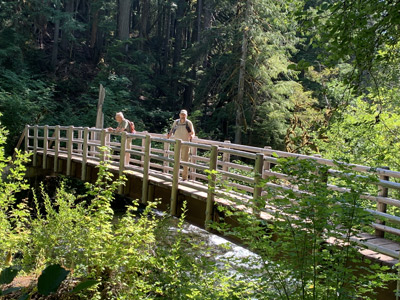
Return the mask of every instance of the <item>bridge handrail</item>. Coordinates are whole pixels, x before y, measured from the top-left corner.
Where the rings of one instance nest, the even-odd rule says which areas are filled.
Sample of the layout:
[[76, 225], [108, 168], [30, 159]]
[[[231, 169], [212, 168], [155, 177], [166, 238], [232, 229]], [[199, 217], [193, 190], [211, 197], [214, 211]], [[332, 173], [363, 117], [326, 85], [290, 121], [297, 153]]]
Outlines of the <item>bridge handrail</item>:
[[[343, 163], [319, 157], [296, 154], [273, 150], [267, 147], [263, 148], [234, 144], [227, 141], [221, 142], [195, 138], [190, 142], [171, 139], [167, 139], [165, 134], [142, 132], [131, 133], [109, 132], [106, 129], [68, 126], [29, 125], [25, 126], [25, 148], [33, 153], [33, 165], [37, 165], [37, 152], [54, 157], [54, 172], [58, 171], [60, 158], [67, 159], [67, 175], [71, 174], [71, 161], [78, 158], [82, 160], [82, 180], [86, 177], [86, 165], [90, 160], [97, 161], [104, 160], [106, 156], [99, 151], [100, 146], [109, 146], [111, 153], [110, 163], [118, 168], [119, 176], [130, 170], [134, 170], [143, 174], [143, 191], [142, 202], [146, 203], [149, 177], [169, 178], [172, 183], [171, 202], [171, 213], [175, 214], [178, 185], [189, 186], [194, 189], [203, 192], [207, 192], [208, 220], [214, 198], [224, 193], [221, 189], [212, 189], [216, 174], [208, 174], [206, 170], [216, 170], [223, 180], [243, 193], [246, 198], [254, 199], [264, 194], [259, 184], [261, 179], [272, 176], [287, 180], [291, 179], [285, 174], [280, 174], [271, 170], [271, 164], [278, 164], [278, 159], [273, 156], [284, 157], [294, 157], [300, 159], [312, 159], [321, 164], [336, 168], [339, 163], [355, 172], [375, 175], [380, 177], [375, 184], [379, 187], [377, 195], [364, 194], [360, 197], [377, 204], [375, 210], [370, 209], [369, 213], [378, 216], [388, 222], [400, 223], [400, 217], [387, 212], [387, 206], [400, 207], [400, 200], [388, 197], [389, 190], [400, 190], [400, 183], [388, 180], [392, 178], [400, 178], [400, 172], [390, 170], [383, 168], [375, 168], [354, 164]], [[382, 237], [388, 232], [400, 235], [400, 229], [392, 227], [380, 220], [370, 225], [375, 229], [375, 234]], [[181, 166], [189, 168], [189, 177], [191, 182], [179, 182], [179, 174]], [[191, 150], [188, 162], [180, 161], [180, 150], [182, 146], [188, 146]], [[326, 175], [332, 177], [346, 175], [342, 172], [331, 168]], [[327, 182], [329, 189], [345, 192], [346, 189]], [[43, 159], [43, 168], [47, 168], [47, 159]], [[240, 158], [245, 160], [247, 164], [239, 163]], [[365, 175], [356, 174], [355, 178], [360, 178]]]

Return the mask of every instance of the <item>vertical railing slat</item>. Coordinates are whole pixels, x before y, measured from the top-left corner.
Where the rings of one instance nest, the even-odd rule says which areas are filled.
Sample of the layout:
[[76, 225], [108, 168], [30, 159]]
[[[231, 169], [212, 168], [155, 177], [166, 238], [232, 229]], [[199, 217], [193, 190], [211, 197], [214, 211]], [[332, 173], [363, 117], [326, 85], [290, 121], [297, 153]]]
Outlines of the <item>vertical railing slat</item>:
[[43, 149], [43, 155], [42, 168], [45, 169], [47, 168], [47, 161], [48, 143], [48, 137], [49, 127], [50, 126], [46, 125], [44, 127], [44, 132]]
[[82, 142], [84, 130], [80, 129], [79, 128], [77, 138], [79, 141], [79, 143], [77, 145], [77, 149], [78, 153], [82, 153], [83, 149], [83, 140]]
[[148, 191], [149, 172], [150, 166], [150, 162], [151, 142], [151, 137], [148, 133], [143, 141], [145, 141], [144, 146], [144, 155], [143, 159], [144, 159], [143, 165], [143, 169], [142, 196], [142, 203], [145, 204], [147, 203]]
[[170, 214], [174, 216], [177, 212], [177, 203], [178, 187], [179, 175], [180, 167], [180, 163], [181, 145], [182, 141], [180, 139], [176, 139], [178, 140], [175, 140], [174, 151], [174, 160], [173, 175], [171, 191], [171, 199]]
[[30, 138], [29, 134], [29, 130], [30, 126], [28, 125], [26, 125], [25, 128], [25, 151], [29, 151], [29, 138]]
[[263, 171], [264, 157], [263, 153], [257, 153], [256, 156], [254, 170], [254, 180], [253, 199], [254, 203], [257, 210], [257, 214], [259, 214], [260, 210], [264, 208], [265, 207], [261, 207], [261, 203], [260, 199], [262, 192], [262, 188], [261, 184], [262, 176]]
[[[164, 142], [163, 145], [164, 151], [163, 156], [168, 158], [169, 156], [168, 151], [169, 153], [170, 147], [170, 143], [166, 142]], [[169, 162], [167, 161], [163, 161], [163, 173], [168, 173]]]
[[[378, 196], [383, 197], [388, 197], [388, 188], [380, 186], [379, 187]], [[378, 202], [377, 205], [377, 211], [380, 212], [386, 213], [387, 208], [387, 204], [385, 203]], [[381, 230], [377, 229], [375, 229], [375, 236], [379, 237], [384, 238], [385, 232]], [[383, 180], [387, 181], [389, 180], [389, 176], [385, 175], [379, 175], [380, 179]], [[385, 222], [381, 220], [377, 220], [376, 223], [384, 225], [386, 223]], [[389, 167], [382, 167], [382, 169], [390, 170], [389, 169]]]
[[214, 171], [217, 169], [218, 149], [217, 145], [213, 145], [212, 147], [211, 145], [210, 163], [209, 167], [210, 173], [208, 176], [208, 185], [207, 198], [205, 216], [205, 226], [206, 230], [210, 230], [210, 223], [212, 219], [215, 196], [216, 175]]
[[82, 155], [82, 163], [81, 176], [81, 180], [85, 181], [86, 179], [87, 166], [88, 152], [88, 145], [89, 131], [88, 127], [85, 127], [83, 132], [83, 136]]
[[[120, 151], [119, 166], [119, 177], [121, 177], [124, 173], [126, 162], [126, 155], [127, 137], [126, 132], [122, 132], [121, 137]], [[124, 186], [121, 184], [118, 188], [118, 193], [122, 195]]]
[[[100, 137], [100, 146], [103, 147], [107, 146], [107, 132], [104, 128], [101, 132]], [[99, 150], [100, 154], [100, 159], [101, 161], [105, 161], [106, 160], [108, 155], [108, 151], [103, 151]]]
[[34, 128], [34, 136], [33, 153], [33, 166], [37, 166], [37, 159], [38, 143], [38, 125], [35, 125]]
[[[98, 132], [97, 132], [93, 130], [89, 132], [91, 133], [90, 134], [89, 141], [92, 143], [96, 142], [97, 145], [97, 141], [99, 141], [98, 135], [99, 136]], [[89, 149], [88, 156], [96, 156], [96, 152], [97, 146], [90, 146]]]
[[[262, 177], [264, 180], [267, 176], [266, 172], [264, 171], [270, 171], [271, 167], [271, 163], [268, 161], [264, 160], [263, 167]], [[271, 147], [269, 146], [265, 146], [264, 149], [271, 149]], [[269, 154], [265, 154], [265, 156], [272, 156]]]
[[[197, 147], [191, 147], [190, 156], [190, 161], [195, 164], [197, 163], [197, 157], [196, 159], [197, 153]], [[195, 168], [194, 167], [190, 169], [190, 179], [194, 181], [195, 181], [197, 177], [196, 173], [197, 173]]]
[[[146, 141], [145, 139], [142, 139], [141, 150], [143, 152], [144, 152]], [[144, 164], [144, 156], [141, 156], [140, 161], [141, 159], [140, 164], [143, 168]], [[147, 135], [149, 133], [146, 131], [142, 132]]]
[[55, 133], [54, 134], [55, 138], [54, 145], [54, 172], [58, 172], [58, 159], [59, 155], [60, 141], [60, 127], [58, 124], [55, 129]]
[[72, 160], [73, 140], [73, 126], [69, 126], [67, 132], [67, 166], [66, 175], [69, 176], [71, 175]]
[[[223, 153], [222, 160], [225, 163], [230, 162], [230, 154], [228, 153]], [[223, 165], [222, 168], [223, 171], [227, 172], [229, 168], [227, 165]], [[228, 140], [225, 140], [224, 143], [225, 144], [229, 144], [232, 143]], [[226, 175], [223, 175], [222, 178], [222, 180], [226, 180], [227, 179]]]

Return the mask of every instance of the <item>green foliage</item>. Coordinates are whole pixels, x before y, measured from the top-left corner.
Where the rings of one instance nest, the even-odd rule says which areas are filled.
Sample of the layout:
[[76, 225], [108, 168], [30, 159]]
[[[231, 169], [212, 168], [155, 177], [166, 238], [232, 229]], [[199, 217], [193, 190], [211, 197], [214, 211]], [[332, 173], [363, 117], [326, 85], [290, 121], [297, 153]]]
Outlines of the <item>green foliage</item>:
[[48, 295], [57, 291], [62, 281], [66, 279], [66, 278], [69, 273], [70, 272], [66, 270], [59, 265], [50, 265], [42, 271], [42, 273], [38, 279], [38, 285], [37, 283], [38, 291], [39, 293], [43, 295]]
[[0, 130], [0, 172], [2, 175], [0, 179], [0, 241], [0, 267], [10, 264], [13, 254], [19, 251], [23, 246], [29, 233], [26, 229], [29, 219], [30, 212], [25, 199], [17, 202], [17, 194], [22, 191], [28, 188], [26, 181], [23, 177], [26, 169], [24, 165], [28, 160], [30, 156], [19, 151], [17, 153], [16, 158], [13, 162], [10, 157], [5, 157], [4, 147], [6, 136], [6, 130], [1, 125]]
[[0, 274], [0, 284], [8, 284], [12, 282], [18, 273], [20, 269], [13, 266], [3, 269], [2, 272]]
[[[216, 21], [220, 26], [215, 26], [206, 36], [216, 50], [207, 60], [212, 69], [201, 70], [199, 86], [196, 95], [196, 103], [204, 103], [207, 98], [207, 109], [204, 113], [201, 127], [212, 134], [212, 138], [232, 140], [235, 125], [236, 107], [234, 103], [238, 93], [239, 66], [241, 58], [243, 32], [246, 31], [248, 36], [248, 49], [246, 57], [246, 63], [244, 93], [244, 100], [240, 108], [244, 137], [243, 143], [263, 146], [267, 144], [279, 149], [284, 149], [284, 138], [289, 120], [295, 84], [293, 80], [296, 76], [296, 72], [288, 68], [291, 54], [296, 52], [295, 46], [299, 39], [295, 35], [296, 22], [292, 16], [299, 2], [295, 1], [287, 1], [283, 3], [272, 1], [251, 1], [250, 15], [246, 18], [244, 2], [237, 3], [237, 10], [232, 10], [231, 3], [223, 1], [216, 5]], [[217, 35], [224, 38], [218, 40]]]
[[398, 56], [395, 51], [386, 52], [383, 56], [381, 52], [386, 46], [391, 47], [396, 46], [399, 40], [399, 35], [396, 29], [399, 23], [399, 18], [394, 3], [387, 3], [380, 1], [348, 1], [344, 2], [340, 1], [323, 2], [320, 8], [322, 10], [328, 11], [329, 18], [323, 20], [324, 23], [315, 20], [320, 28], [321, 35], [325, 38], [323, 40], [333, 62], [342, 60], [351, 60], [356, 69], [353, 79], [357, 79], [359, 84], [366, 79], [364, 72], [370, 72], [372, 68], [375, 64]]
[[[393, 98], [390, 95], [396, 95], [397, 91], [393, 90], [382, 96], [370, 94], [367, 102], [365, 97], [359, 98], [349, 106], [341, 110], [340, 117], [333, 121], [326, 134], [327, 142], [320, 142], [320, 149], [324, 156], [328, 158], [377, 167], [387, 166], [394, 170], [399, 169], [400, 165], [396, 149], [399, 145], [398, 134], [400, 126], [399, 120], [400, 112], [396, 104], [398, 102], [397, 97]], [[341, 148], [341, 152], [336, 150]]]
[[[219, 207], [226, 220], [236, 219], [240, 226], [231, 226], [231, 222], [213, 225], [217, 229], [244, 242], [249, 248], [260, 256], [253, 270], [249, 269], [249, 277], [260, 278], [257, 296], [269, 299], [353, 299], [359, 297], [367, 298], [366, 294], [373, 292], [375, 287], [381, 285], [380, 272], [385, 270], [372, 264], [364, 266], [356, 246], [349, 238], [369, 223], [367, 214], [361, 206], [360, 196], [373, 179], [369, 178], [355, 182], [354, 177], [344, 168], [340, 186], [347, 186], [350, 191], [342, 193], [328, 189], [325, 179], [328, 170], [327, 166], [320, 165], [311, 160], [279, 159], [276, 171], [287, 175], [290, 182], [281, 181], [282, 187], [269, 185], [265, 186], [267, 194], [253, 203], [249, 203], [249, 208], [256, 212], [267, 205], [275, 209], [268, 211], [270, 218], [260, 219], [257, 214], [249, 214], [247, 210], [232, 210], [228, 208]], [[276, 183], [277, 178], [269, 178]]]
[[21, 135], [26, 124], [39, 124], [45, 116], [52, 113], [54, 106], [50, 99], [52, 96], [52, 88], [36, 77], [24, 72], [15, 72], [2, 68], [0, 64], [1, 75], [0, 76], [0, 109], [2, 112], [1, 120], [3, 125], [9, 129], [10, 137], [6, 149], [7, 153], [11, 153], [17, 143], [18, 139]]
[[[21, 233], [19, 247], [11, 246], [14, 254], [16, 250], [23, 257], [13, 262], [15, 266], [21, 266], [27, 274], [44, 269], [38, 280], [37, 292], [45, 296], [56, 292], [59, 296], [62, 290], [69, 290], [82, 299], [143, 299], [151, 296], [169, 299], [241, 299], [247, 294], [248, 284], [240, 279], [240, 274], [228, 274], [229, 264], [224, 262], [225, 266], [218, 266], [216, 262], [210, 259], [211, 250], [202, 246], [184, 235], [185, 204], [177, 226], [177, 232], [171, 235], [166, 232], [170, 227], [166, 219], [161, 219], [152, 212], [157, 203], [150, 203], [139, 216], [137, 212], [138, 205], [136, 201], [128, 207], [123, 216], [115, 216], [111, 206], [115, 191], [123, 181], [123, 177], [118, 180], [114, 179], [106, 160], [100, 163], [97, 181], [93, 184], [87, 184], [87, 192], [83, 195], [75, 195], [73, 190], [69, 191], [66, 185], [62, 182], [53, 199], [49, 197], [42, 186], [42, 201], [35, 197], [35, 215], [27, 217], [19, 231]], [[6, 291], [12, 295], [25, 296], [21, 289]], [[20, 214], [20, 206], [11, 210], [12, 215]], [[110, 149], [103, 148], [105, 156]], [[36, 290], [30, 290], [31, 295], [35, 294]], [[9, 228], [17, 227], [10, 223]], [[74, 280], [65, 280], [68, 276]], [[7, 248], [1, 251], [6, 253]], [[8, 240], [12, 237], [9, 233]]]
[[[57, 264], [53, 265], [50, 265], [43, 270], [41, 274], [38, 278], [37, 286], [37, 290], [40, 295], [47, 296], [56, 293], [60, 287], [62, 283], [67, 277], [70, 271], [69, 271]], [[12, 266], [7, 268], [3, 269], [0, 275], [0, 285], [6, 284], [10, 284], [16, 277], [21, 268]], [[98, 283], [99, 282], [91, 280], [83, 282], [77, 285], [75, 289], [70, 292], [74, 293], [85, 290]], [[19, 293], [22, 289], [22, 287], [16, 287], [14, 288], [9, 288], [5, 290], [0, 290], [0, 295], [14, 294]], [[19, 296], [18, 300], [22, 300], [27, 299], [30, 297], [29, 293], [24, 292]]]

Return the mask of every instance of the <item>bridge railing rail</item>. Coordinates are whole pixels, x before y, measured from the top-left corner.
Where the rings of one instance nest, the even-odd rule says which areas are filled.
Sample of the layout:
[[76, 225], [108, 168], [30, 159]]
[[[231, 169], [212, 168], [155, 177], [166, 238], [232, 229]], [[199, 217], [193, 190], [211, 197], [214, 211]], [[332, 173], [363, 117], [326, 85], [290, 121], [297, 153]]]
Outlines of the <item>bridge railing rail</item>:
[[[327, 187], [333, 190], [344, 192], [349, 189], [335, 185], [330, 179], [340, 174], [335, 161], [315, 156], [308, 156], [273, 150], [269, 147], [261, 148], [231, 143], [229, 141], [221, 142], [195, 138], [190, 142], [171, 139], [167, 139], [165, 135], [145, 132], [138, 132], [134, 134], [110, 132], [104, 129], [68, 126], [25, 126], [25, 148], [33, 153], [32, 165], [37, 166], [37, 153], [43, 153], [42, 168], [48, 168], [46, 156], [54, 156], [54, 172], [59, 171], [59, 158], [67, 159], [67, 175], [71, 174], [72, 161], [76, 160], [82, 163], [82, 180], [86, 179], [86, 165], [97, 163], [108, 158], [110, 165], [117, 169], [120, 176], [129, 171], [141, 173], [143, 177], [142, 198], [143, 203], [147, 202], [149, 180], [150, 176], [164, 180], [171, 185], [171, 214], [176, 214], [178, 190], [179, 186], [185, 186], [207, 194], [206, 224], [211, 220], [212, 208], [216, 197], [225, 197], [228, 192], [221, 186], [215, 187], [217, 173], [227, 185], [233, 187], [236, 192], [229, 191], [230, 196], [234, 195], [241, 199], [244, 204], [263, 195], [265, 191], [260, 184], [263, 178], [271, 176], [291, 181], [287, 175], [275, 172], [271, 166], [279, 163], [276, 157], [294, 157], [298, 159], [312, 159], [319, 163], [330, 167], [327, 177]], [[400, 183], [396, 182], [400, 177], [400, 172], [390, 170], [384, 167], [374, 167], [342, 163], [358, 176], [373, 175], [378, 176], [378, 181], [374, 183], [376, 193], [366, 193], [361, 197], [372, 205], [365, 209], [378, 219], [371, 224], [375, 237], [395, 239], [400, 235], [399, 199]], [[398, 258], [399, 250], [388, 250], [376, 245], [366, 245], [374, 250]], [[190, 146], [190, 153], [188, 162], [180, 161], [181, 146]], [[183, 166], [189, 168], [189, 181], [179, 181], [179, 175]], [[110, 157], [100, 151], [100, 146], [108, 146]], [[261, 211], [268, 212], [268, 208], [261, 208]]]

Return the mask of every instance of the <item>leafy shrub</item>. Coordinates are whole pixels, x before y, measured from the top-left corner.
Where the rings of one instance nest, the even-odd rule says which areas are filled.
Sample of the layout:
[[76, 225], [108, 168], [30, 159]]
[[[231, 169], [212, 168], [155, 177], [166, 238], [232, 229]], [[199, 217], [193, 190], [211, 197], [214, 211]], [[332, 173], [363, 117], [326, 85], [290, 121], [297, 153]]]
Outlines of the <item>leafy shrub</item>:
[[[384, 272], [386, 268], [362, 262], [357, 246], [349, 239], [369, 223], [368, 215], [360, 205], [360, 196], [372, 178], [354, 180], [354, 176], [345, 169], [341, 180], [350, 190], [344, 193], [327, 189], [326, 176], [329, 167], [317, 164], [314, 160], [302, 160], [287, 158], [278, 160], [277, 172], [287, 174], [291, 185], [273, 186], [265, 185], [266, 195], [250, 203], [247, 211], [235, 210], [224, 207], [219, 207], [224, 220], [236, 219], [239, 225], [234, 225], [230, 222], [212, 225], [215, 229], [240, 240], [260, 256], [253, 268], [249, 268], [246, 275], [258, 284], [253, 297], [260, 299], [353, 299], [360, 297], [367, 299], [367, 293], [373, 293], [375, 287], [383, 285]], [[264, 218], [258, 217], [265, 206], [275, 208], [262, 213]], [[277, 179], [269, 177], [269, 181]], [[253, 210], [254, 214], [248, 213]]]

